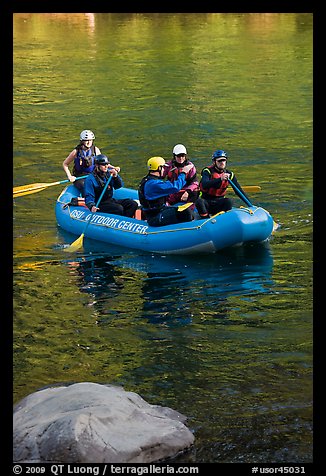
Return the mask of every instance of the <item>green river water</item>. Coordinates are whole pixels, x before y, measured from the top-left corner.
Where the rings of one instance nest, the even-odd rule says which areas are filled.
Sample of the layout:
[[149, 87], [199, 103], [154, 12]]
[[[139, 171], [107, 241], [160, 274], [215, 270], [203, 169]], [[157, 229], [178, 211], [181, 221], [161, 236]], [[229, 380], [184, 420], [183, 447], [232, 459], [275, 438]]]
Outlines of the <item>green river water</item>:
[[116, 384], [141, 395], [150, 403], [171, 407], [188, 416], [187, 424], [195, 436], [195, 446], [175, 461], [198, 463], [312, 463], [312, 212], [312, 14], [278, 13], [187, 13], [126, 14], [119, 13], [13, 14], [14, 108], [13, 185], [65, 180], [62, 162], [78, 142], [80, 130], [92, 129], [97, 137], [95, 143], [120, 169], [126, 186], [135, 188], [146, 173], [146, 159], [157, 154], [170, 159], [174, 144], [183, 142], [198, 170], [211, 163], [211, 152], [220, 147], [229, 153], [229, 165], [242, 185], [261, 185], [262, 192], [249, 195], [252, 202], [268, 209], [280, 227], [267, 245], [226, 250], [211, 256], [180, 257], [156, 256], [85, 240], [85, 247], [72, 257], [62, 250], [77, 237], [62, 232], [56, 225], [54, 207], [62, 186], [51, 187], [39, 193], [15, 199], [13, 209], [14, 256], [13, 281], [14, 316], [13, 321], [13, 382], [14, 402], [48, 385], [85, 381]]

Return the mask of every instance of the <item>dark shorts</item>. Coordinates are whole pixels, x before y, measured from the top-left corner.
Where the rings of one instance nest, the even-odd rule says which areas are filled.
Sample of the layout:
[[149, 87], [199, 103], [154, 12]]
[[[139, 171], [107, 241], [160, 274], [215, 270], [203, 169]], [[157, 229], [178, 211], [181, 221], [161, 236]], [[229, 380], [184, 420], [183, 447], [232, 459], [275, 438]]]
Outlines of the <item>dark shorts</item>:
[[155, 216], [147, 217], [147, 221], [150, 226], [164, 226], [177, 223], [191, 221], [195, 218], [192, 209], [188, 208], [182, 211], [178, 211], [177, 207], [174, 207], [166, 207], [162, 210]]
[[99, 211], [106, 213], [110, 213], [129, 217], [133, 217], [137, 208], [138, 208], [138, 204], [136, 201], [129, 199], [116, 199], [112, 198], [108, 200], [100, 203], [99, 207]]
[[216, 198], [209, 200], [201, 198], [197, 199], [195, 203], [199, 214], [203, 215], [207, 214], [214, 215], [222, 211], [228, 211], [232, 209], [232, 203], [231, 199], [222, 197], [220, 198]]

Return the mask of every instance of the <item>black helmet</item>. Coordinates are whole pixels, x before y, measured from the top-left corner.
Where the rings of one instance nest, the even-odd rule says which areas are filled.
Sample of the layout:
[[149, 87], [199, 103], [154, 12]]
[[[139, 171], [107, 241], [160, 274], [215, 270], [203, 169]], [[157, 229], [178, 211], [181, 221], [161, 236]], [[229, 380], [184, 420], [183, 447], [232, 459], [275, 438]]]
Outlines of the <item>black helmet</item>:
[[110, 163], [110, 162], [107, 156], [103, 154], [100, 154], [95, 156], [95, 160], [96, 164], [101, 165], [105, 165]]

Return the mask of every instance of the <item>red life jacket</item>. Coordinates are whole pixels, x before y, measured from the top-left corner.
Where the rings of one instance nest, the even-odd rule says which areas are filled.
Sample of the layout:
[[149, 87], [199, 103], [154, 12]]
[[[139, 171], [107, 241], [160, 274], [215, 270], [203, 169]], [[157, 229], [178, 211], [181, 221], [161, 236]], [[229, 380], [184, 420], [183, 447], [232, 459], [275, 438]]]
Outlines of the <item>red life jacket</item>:
[[[204, 197], [208, 195], [211, 197], [221, 197], [225, 196], [228, 185], [228, 181], [226, 180], [222, 180], [220, 188], [214, 188], [212, 187], [208, 189], [204, 189], [202, 185], [202, 183], [200, 183], [200, 189], [202, 193], [201, 197], [206, 198]], [[229, 171], [225, 170], [221, 173], [217, 172], [215, 167], [214, 165], [203, 168], [203, 172], [205, 170], [209, 171], [210, 175], [211, 175], [210, 179], [216, 179], [221, 178], [222, 173], [227, 172]], [[233, 174], [234, 173], [231, 173], [231, 179]]]
[[[181, 198], [186, 190], [191, 196], [191, 201], [194, 201], [194, 195], [199, 189], [199, 184], [197, 178], [195, 165], [187, 159], [186, 159], [183, 164], [179, 164], [173, 160], [166, 163], [168, 169], [167, 174], [168, 179], [172, 182], [176, 180], [179, 176], [182, 170], [184, 173], [184, 168], [186, 168], [186, 183], [183, 189], [178, 192], [171, 194], [167, 197], [167, 203], [172, 205], [181, 201]], [[197, 198], [198, 193], [195, 197]]]
[[192, 165], [190, 166], [192, 167], [188, 169], [186, 173], [186, 177], [187, 185], [189, 185], [195, 181], [196, 181], [196, 172], [194, 164], [190, 163], [187, 158], [187, 160], [181, 166], [173, 161], [168, 162], [169, 167], [167, 175], [168, 178], [171, 182], [177, 179], [184, 167]]

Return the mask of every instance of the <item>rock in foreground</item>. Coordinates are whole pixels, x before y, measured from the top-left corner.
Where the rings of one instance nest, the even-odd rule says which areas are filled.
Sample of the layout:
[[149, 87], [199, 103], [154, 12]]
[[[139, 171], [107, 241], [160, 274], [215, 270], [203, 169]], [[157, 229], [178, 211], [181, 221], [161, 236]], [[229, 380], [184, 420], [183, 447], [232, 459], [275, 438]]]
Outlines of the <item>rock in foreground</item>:
[[48, 388], [29, 395], [18, 403], [14, 409], [14, 462], [103, 463], [148, 463], [166, 459], [189, 447], [194, 442], [194, 436], [184, 424], [186, 417], [170, 408], [149, 404], [136, 393], [126, 391], [121, 387], [84, 382], [64, 387]]

